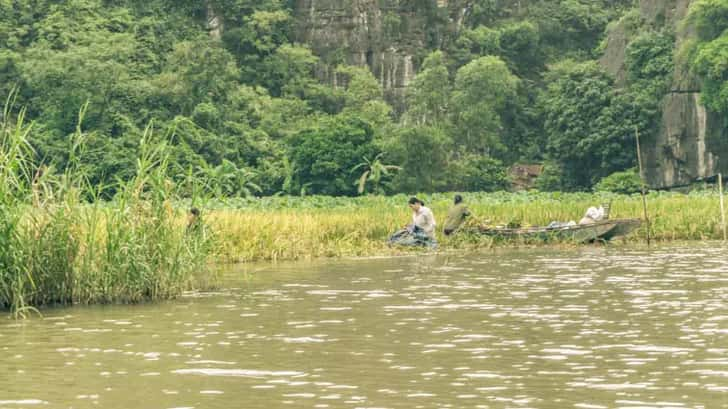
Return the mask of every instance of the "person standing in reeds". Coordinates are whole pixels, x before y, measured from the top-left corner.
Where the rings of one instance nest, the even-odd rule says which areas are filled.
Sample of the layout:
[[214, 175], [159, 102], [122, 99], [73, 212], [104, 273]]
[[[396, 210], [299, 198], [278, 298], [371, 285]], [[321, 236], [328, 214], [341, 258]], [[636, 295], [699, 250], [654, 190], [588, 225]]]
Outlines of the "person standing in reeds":
[[187, 234], [200, 234], [203, 229], [203, 223], [200, 211], [198, 208], [194, 207], [189, 210], [188, 222], [186, 230]]
[[31, 185], [32, 191], [32, 202], [33, 206], [37, 208], [41, 205], [48, 195], [48, 191], [47, 193], [43, 181], [44, 177], [46, 168], [42, 165], [37, 168], [35, 173], [32, 179]]
[[468, 208], [463, 202], [462, 196], [458, 194], [454, 198], [454, 205], [448, 212], [446, 220], [444, 224], [444, 234], [449, 236], [455, 232], [461, 225], [471, 214]]

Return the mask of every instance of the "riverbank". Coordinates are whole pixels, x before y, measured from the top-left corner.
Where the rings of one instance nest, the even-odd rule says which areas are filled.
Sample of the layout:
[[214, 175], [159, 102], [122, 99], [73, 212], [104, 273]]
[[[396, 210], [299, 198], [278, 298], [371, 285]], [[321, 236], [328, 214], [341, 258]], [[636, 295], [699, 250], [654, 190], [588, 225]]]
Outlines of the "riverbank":
[[[91, 181], [81, 160], [88, 135], [79, 127], [69, 140], [68, 160], [61, 172], [39, 162], [29, 142], [32, 126], [24, 122], [24, 110], [12, 119], [7, 106], [0, 122], [0, 248], [0, 309], [8, 309], [19, 317], [40, 306], [109, 303], [133, 303], [174, 298], [189, 289], [209, 288], [216, 284], [216, 264], [242, 262], [291, 260], [355, 256], [386, 256], [418, 253], [419, 249], [389, 248], [385, 243], [390, 234], [411, 220], [406, 196], [322, 197], [283, 197], [205, 200], [200, 184], [206, 181], [192, 178], [190, 185], [176, 184], [170, 176], [177, 170], [169, 167], [170, 152], [166, 138], [155, 138], [150, 126], [141, 137], [133, 175], [110, 186], [100, 186]], [[497, 225], [543, 225], [553, 221], [579, 220], [589, 206], [612, 203], [612, 218], [638, 218], [643, 214], [639, 196], [581, 193], [464, 193], [465, 201], [475, 216], [469, 223]], [[649, 199], [652, 237], [657, 241], [717, 239], [721, 237], [718, 196], [712, 191], [689, 194], [652, 194]], [[501, 245], [487, 238], [464, 235], [439, 236], [440, 251], [470, 250]], [[453, 193], [419, 196], [432, 208], [441, 225], [452, 201]], [[202, 210], [204, 229], [187, 229], [189, 203], [179, 199], [192, 195], [194, 204]], [[644, 229], [625, 240], [641, 240]], [[78, 115], [82, 124], [85, 106]]]
[[[84, 205], [73, 188], [58, 190], [57, 195], [38, 202], [10, 201], [0, 219], [2, 223], [0, 258], [0, 305], [21, 314], [33, 307], [58, 304], [130, 303], [174, 298], [186, 290], [210, 288], [216, 284], [216, 264], [417, 254], [426, 250], [388, 247], [386, 241], [390, 234], [410, 220], [411, 214], [406, 204], [408, 196], [343, 198], [323, 197], [278, 197], [208, 201], [201, 206], [206, 228], [192, 233], [186, 230], [187, 204], [168, 200], [170, 193], [149, 186], [147, 194], [139, 195], [141, 180], [129, 184], [114, 201]], [[643, 214], [640, 196], [579, 193], [472, 193], [463, 195], [474, 216], [469, 223], [543, 225], [555, 220], [578, 220], [588, 207], [610, 202], [612, 218], [639, 218]], [[717, 193], [704, 191], [690, 194], [654, 193], [648, 197], [652, 239], [659, 242], [721, 239], [722, 234]], [[438, 232], [439, 251], [453, 252], [520, 245], [464, 234], [447, 237]], [[421, 195], [433, 210], [439, 222], [443, 222], [453, 194]], [[644, 227], [619, 241], [637, 243], [645, 239]]]
[[[406, 205], [407, 196], [401, 195], [390, 197], [376, 196], [353, 198], [310, 197], [305, 198], [281, 197], [233, 200], [207, 203], [207, 221], [217, 238], [217, 259], [224, 262], [275, 261], [331, 257], [393, 255], [421, 251], [416, 249], [389, 248], [386, 244], [387, 236], [410, 220], [411, 214]], [[578, 193], [475, 193], [463, 195], [475, 218], [470, 222], [497, 225], [517, 222], [523, 226], [547, 224], [552, 221], [579, 220], [589, 206], [612, 202], [611, 218], [642, 218], [642, 203], [640, 195], [625, 195]], [[670, 193], [652, 193], [648, 198], [651, 237], [656, 241], [689, 240], [706, 240], [722, 238], [718, 194], [707, 190], [690, 194]], [[439, 246], [444, 249], [468, 249], [487, 248], [500, 244], [487, 238], [464, 235], [448, 237], [438, 233]], [[454, 194], [435, 194], [421, 196], [442, 224]], [[644, 241], [646, 225], [622, 241]]]
[[[135, 180], [112, 203], [82, 204], [73, 188], [58, 190], [56, 196], [38, 202], [10, 201], [0, 219], [2, 226], [0, 258], [0, 305], [22, 314], [32, 307], [57, 304], [131, 303], [172, 298], [187, 290], [208, 288], [216, 284], [215, 264], [416, 254], [425, 250], [387, 247], [386, 240], [390, 234], [410, 220], [411, 214], [406, 204], [408, 196], [343, 198], [321, 197], [279, 197], [209, 201], [201, 206], [207, 228], [191, 233], [186, 230], [187, 204], [172, 206], [169, 192], [155, 191], [150, 184], [148, 194], [139, 195], [141, 180]], [[474, 216], [469, 223], [542, 225], [554, 220], [578, 220], [589, 206], [610, 202], [612, 218], [639, 218], [643, 214], [640, 196], [578, 193], [472, 193], [463, 195]], [[657, 241], [722, 239], [717, 193], [705, 191], [690, 194], [654, 193], [648, 197], [652, 238]], [[438, 232], [440, 251], [472, 250], [513, 245], [465, 234], [447, 237]], [[441, 223], [443, 222], [453, 194], [421, 195]], [[644, 227], [621, 240], [636, 243], [645, 239]]]

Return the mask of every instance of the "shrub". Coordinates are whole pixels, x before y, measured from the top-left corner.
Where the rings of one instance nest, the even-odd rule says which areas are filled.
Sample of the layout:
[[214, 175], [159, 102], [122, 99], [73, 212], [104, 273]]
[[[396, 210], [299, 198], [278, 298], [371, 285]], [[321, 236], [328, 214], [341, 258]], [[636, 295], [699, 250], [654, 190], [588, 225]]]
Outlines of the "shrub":
[[535, 184], [536, 189], [540, 191], [550, 192], [564, 190], [565, 186], [564, 182], [563, 169], [558, 164], [552, 163], [547, 163], [544, 167], [543, 171], [540, 176], [536, 179]]
[[462, 159], [457, 161], [452, 161], [448, 166], [448, 170], [447, 174], [449, 181], [448, 186], [450, 190], [470, 192], [482, 191], [489, 192], [505, 190], [508, 184], [508, 179], [504, 165], [501, 161], [487, 156], [469, 155]]
[[627, 194], [631, 194], [639, 192], [641, 190], [642, 182], [635, 168], [620, 172], [616, 172], [604, 178], [598, 183], [595, 185], [594, 190], [598, 192], [609, 192]]

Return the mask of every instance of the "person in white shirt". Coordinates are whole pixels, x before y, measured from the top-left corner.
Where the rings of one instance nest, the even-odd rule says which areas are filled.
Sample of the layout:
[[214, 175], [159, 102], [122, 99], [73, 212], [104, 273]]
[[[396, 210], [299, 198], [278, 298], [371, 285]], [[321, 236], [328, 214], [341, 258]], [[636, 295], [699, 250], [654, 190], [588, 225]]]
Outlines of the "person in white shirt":
[[408, 203], [413, 212], [413, 216], [412, 223], [405, 226], [403, 229], [396, 232], [389, 238], [388, 243], [391, 247], [392, 245], [407, 246], [421, 246], [428, 247], [433, 249], [437, 247], [437, 242], [435, 236], [435, 230], [436, 224], [434, 216], [431, 210], [425, 206], [424, 202], [413, 196]]
[[584, 217], [579, 221], [579, 225], [593, 224], [604, 219], [605, 214], [605, 210], [603, 206], [598, 207], [600, 208], [590, 207], [587, 211]]
[[413, 212], [413, 223], [415, 234], [419, 228], [430, 240], [435, 240], [435, 232], [436, 222], [433, 213], [429, 208], [425, 207], [425, 203], [416, 197], [412, 197], [409, 201], [409, 206]]

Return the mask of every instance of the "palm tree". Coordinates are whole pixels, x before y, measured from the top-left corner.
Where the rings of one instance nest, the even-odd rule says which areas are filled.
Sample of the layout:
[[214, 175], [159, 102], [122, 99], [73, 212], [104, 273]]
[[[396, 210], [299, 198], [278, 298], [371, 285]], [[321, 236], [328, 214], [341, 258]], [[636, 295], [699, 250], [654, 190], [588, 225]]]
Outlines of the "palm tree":
[[366, 188], [367, 182], [371, 181], [374, 186], [374, 190], [376, 191], [383, 177], [389, 175], [391, 171], [397, 171], [401, 170], [401, 167], [394, 165], [386, 165], [380, 160], [385, 153], [383, 152], [376, 156], [373, 160], [363, 157], [364, 162], [360, 163], [351, 170], [352, 173], [360, 169], [364, 170], [363, 172], [355, 183], [358, 187], [357, 190], [359, 194], [363, 194]]

